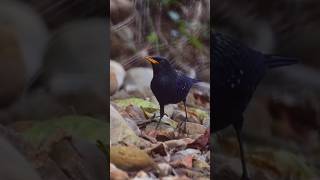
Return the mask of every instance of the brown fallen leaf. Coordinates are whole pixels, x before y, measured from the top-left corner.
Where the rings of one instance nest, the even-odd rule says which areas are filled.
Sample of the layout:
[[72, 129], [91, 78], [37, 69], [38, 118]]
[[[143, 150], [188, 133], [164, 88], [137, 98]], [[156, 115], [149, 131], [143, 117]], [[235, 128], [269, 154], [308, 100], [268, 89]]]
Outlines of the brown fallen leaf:
[[192, 148], [202, 150], [209, 144], [210, 136], [210, 131], [211, 130], [207, 129], [204, 134], [199, 137], [196, 139], [191, 143], [187, 145], [188, 148]]
[[158, 154], [162, 156], [167, 156], [168, 154], [167, 145], [163, 143], [160, 143], [146, 150], [146, 152], [148, 152], [150, 154]]
[[172, 150], [173, 149], [182, 149], [186, 148], [188, 144], [192, 143], [194, 140], [190, 138], [183, 138], [185, 139], [170, 140], [165, 142], [163, 142], [167, 145], [168, 149]]
[[173, 167], [185, 167], [191, 169], [193, 164], [192, 161], [193, 163], [193, 157], [192, 155], [189, 155], [185, 156], [179, 159], [175, 160], [174, 161], [170, 163]]
[[169, 128], [164, 127], [168, 125], [161, 125], [160, 124], [159, 129], [156, 130], [155, 126], [154, 129], [149, 129], [145, 131], [145, 134], [156, 139], [157, 141], [161, 141], [162, 142], [170, 140], [175, 138], [175, 136], [174, 129], [169, 126], [167, 127]]
[[186, 127], [187, 131], [189, 136], [195, 135], [204, 134], [206, 130], [206, 127], [203, 125], [196, 123], [187, 122]]

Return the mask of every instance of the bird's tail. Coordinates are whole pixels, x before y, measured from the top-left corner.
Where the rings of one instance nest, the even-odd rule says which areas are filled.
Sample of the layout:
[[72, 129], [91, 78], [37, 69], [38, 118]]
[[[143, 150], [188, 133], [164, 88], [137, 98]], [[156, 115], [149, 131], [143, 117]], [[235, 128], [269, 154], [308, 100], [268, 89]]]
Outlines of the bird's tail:
[[295, 58], [285, 57], [271, 55], [267, 55], [267, 57], [265, 61], [265, 62], [269, 68], [274, 68], [278, 67], [291, 65], [296, 64], [299, 62], [298, 59]]

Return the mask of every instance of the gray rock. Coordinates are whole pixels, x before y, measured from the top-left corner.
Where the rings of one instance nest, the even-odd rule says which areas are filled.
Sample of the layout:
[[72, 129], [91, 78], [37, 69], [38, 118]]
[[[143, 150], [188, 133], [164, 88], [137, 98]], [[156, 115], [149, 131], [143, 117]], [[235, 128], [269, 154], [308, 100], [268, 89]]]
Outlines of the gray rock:
[[136, 135], [141, 135], [141, 131], [134, 120], [127, 118], [125, 118], [126, 121], [129, 127], [134, 131]]
[[111, 144], [116, 144], [120, 142], [124, 142], [130, 144], [138, 144], [140, 140], [139, 138], [131, 128], [130, 128], [125, 120], [115, 108], [111, 105], [110, 106], [110, 138]]
[[149, 97], [153, 95], [150, 88], [150, 84], [153, 77], [153, 73], [152, 69], [148, 68], [138, 67], [134, 68], [132, 68], [127, 71], [127, 74], [125, 79], [124, 88], [129, 92], [137, 91], [146, 96]]
[[122, 65], [119, 63], [112, 60], [110, 60], [110, 95], [112, 95], [117, 91], [118, 91], [123, 84], [126, 73]]

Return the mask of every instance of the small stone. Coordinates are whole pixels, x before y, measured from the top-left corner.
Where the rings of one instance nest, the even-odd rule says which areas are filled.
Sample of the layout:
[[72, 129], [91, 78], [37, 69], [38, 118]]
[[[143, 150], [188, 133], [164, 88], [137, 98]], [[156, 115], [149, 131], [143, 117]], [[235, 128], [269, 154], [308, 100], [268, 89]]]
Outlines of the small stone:
[[117, 91], [119, 90], [122, 85], [123, 84], [126, 73], [122, 65], [119, 63], [112, 60], [110, 60], [110, 95], [112, 95]]

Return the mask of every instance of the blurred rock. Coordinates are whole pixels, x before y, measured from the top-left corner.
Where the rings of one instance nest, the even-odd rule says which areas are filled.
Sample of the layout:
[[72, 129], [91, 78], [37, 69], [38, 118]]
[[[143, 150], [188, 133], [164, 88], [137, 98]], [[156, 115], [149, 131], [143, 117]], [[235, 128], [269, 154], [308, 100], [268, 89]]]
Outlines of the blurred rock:
[[45, 86], [49, 89], [49, 92], [56, 96], [67, 106], [75, 108], [78, 113], [105, 113], [105, 108], [107, 104], [105, 98], [107, 90], [106, 82], [108, 78], [107, 69], [109, 65], [107, 62], [107, 39], [108, 39], [106, 31], [108, 27], [104, 18], [90, 18], [85, 20], [71, 22], [66, 24], [57, 31], [50, 41], [50, 44], [46, 53], [43, 71], [44, 75], [46, 78]]
[[[132, 65], [132, 63], [134, 63], [132, 59], [129, 59], [128, 61], [128, 57], [131, 57], [136, 51], [135, 44], [134, 35], [131, 29], [127, 27], [121, 27], [121, 29], [115, 30], [111, 30], [110, 36], [111, 40], [111, 47], [112, 51], [110, 53], [110, 57], [111, 59], [120, 60], [124, 60], [120, 62], [124, 63], [122, 64]], [[127, 67], [125, 66], [125, 68], [129, 68]]]
[[124, 79], [126, 75], [126, 73], [124, 69], [121, 64], [116, 62], [112, 60], [110, 60], [110, 95], [112, 95], [118, 90], [119, 90], [122, 85], [124, 81]]
[[[211, 168], [213, 169], [211, 172], [213, 176], [213, 179], [217, 179], [230, 180], [240, 179], [241, 175], [241, 167], [240, 160], [239, 160], [236, 158], [229, 158], [225, 156], [215, 154], [213, 164], [216, 164], [215, 168]], [[250, 172], [250, 176], [252, 174], [251, 170]]]
[[111, 0], [110, 3], [110, 10], [111, 20], [113, 24], [116, 24], [124, 20], [132, 13], [133, 13], [133, 9], [134, 5], [132, 0]]
[[257, 16], [257, 7], [254, 6], [256, 2], [244, 3], [244, 1], [227, 0], [221, 3], [217, 3], [213, 11], [216, 17], [215, 24], [215, 30], [229, 34], [240, 40], [249, 46], [262, 52], [269, 53], [273, 52], [275, 44], [275, 34], [271, 25], [271, 24], [262, 17]]
[[23, 57], [22, 51], [19, 47], [19, 42], [18, 35], [14, 27], [7, 27], [0, 24], [0, 87], [1, 85], [0, 94], [0, 107], [6, 106], [14, 102], [22, 93], [26, 85], [26, 70], [25, 63]]
[[14, 121], [37, 120], [43, 120], [48, 118], [49, 117], [55, 117], [60, 116], [67, 113], [71, 111], [70, 107], [66, 107], [61, 104], [55, 97], [46, 92], [42, 89], [37, 90], [30, 93], [26, 94], [22, 97], [15, 103], [12, 105], [9, 111], [14, 116], [12, 117], [15, 118], [10, 121]]
[[270, 89], [279, 89], [277, 90], [282, 89], [282, 92], [287, 91], [291, 91], [291, 92], [299, 94], [304, 93], [314, 93], [320, 97], [317, 92], [319, 92], [320, 90], [320, 78], [319, 80], [320, 73], [317, 69], [308, 67], [302, 64], [298, 65], [290, 66], [290, 68], [283, 68], [275, 69], [269, 72], [264, 79], [262, 83], [264, 89], [266, 88], [270, 91], [266, 91], [260, 92], [265, 94], [268, 92], [273, 92], [269, 90]]
[[80, 18], [84, 18], [97, 17], [97, 16], [105, 18], [107, 15], [108, 17], [107, 10], [109, 1], [99, 0], [92, 1], [74, 0], [65, 0], [58, 3], [57, 1], [53, 0], [40, 0], [42, 1], [34, 0], [24, 0], [32, 5], [37, 11], [41, 13], [47, 24], [50, 29], [55, 30], [66, 22], [72, 21], [76, 20]]
[[41, 179], [37, 172], [34, 168], [32, 163], [28, 162], [10, 143], [2, 137], [0, 139], [0, 162], [6, 163], [6, 165], [3, 165], [0, 169], [0, 175], [1, 179], [8, 180], [24, 180], [26, 179], [39, 180]]
[[[18, 44], [17, 50], [15, 55], [19, 56], [23, 59], [24, 65], [25, 70], [21, 70], [18, 64], [13, 72], [20, 73], [24, 75], [25, 80], [30, 81], [36, 76], [40, 69], [42, 65], [44, 53], [46, 49], [47, 43], [49, 38], [49, 34], [46, 26], [44, 22], [40, 16], [30, 7], [26, 4], [19, 1], [10, 0], [12, 1], [0, 1], [0, 29], [10, 27], [9, 30], [12, 32], [8, 35], [8, 39], [12, 38], [12, 34], [16, 36], [14, 41]], [[4, 42], [2, 39], [0, 42], [9, 45], [14, 45], [12, 43]], [[10, 50], [11, 53], [15, 52], [14, 50]], [[1, 63], [0, 67], [4, 66]], [[15, 77], [13, 76], [6, 76], [9, 77]]]
[[271, 132], [272, 122], [272, 118], [269, 112], [268, 111], [266, 104], [267, 103], [262, 100], [258, 99], [253, 99], [248, 106], [247, 110], [246, 110], [244, 126], [243, 125], [244, 132], [249, 133], [258, 137], [263, 138], [271, 137], [272, 133]]
[[312, 136], [314, 132], [317, 132], [320, 126], [320, 123], [318, 115], [319, 110], [319, 104], [317, 99], [317, 95], [310, 92], [311, 93], [306, 94], [302, 93], [293, 95], [294, 94], [274, 94], [274, 96], [269, 99], [267, 103], [270, 113], [275, 120], [273, 126], [274, 134], [286, 138], [291, 138], [297, 141], [306, 145], [307, 143], [314, 144]]
[[125, 88], [128, 92], [133, 91], [139, 91], [142, 95], [143, 93], [146, 97], [150, 97], [153, 95], [151, 90], [150, 87], [151, 81], [153, 77], [153, 73], [152, 69], [148, 68], [138, 67], [134, 68], [132, 68], [127, 71], [127, 74], [125, 80]]

